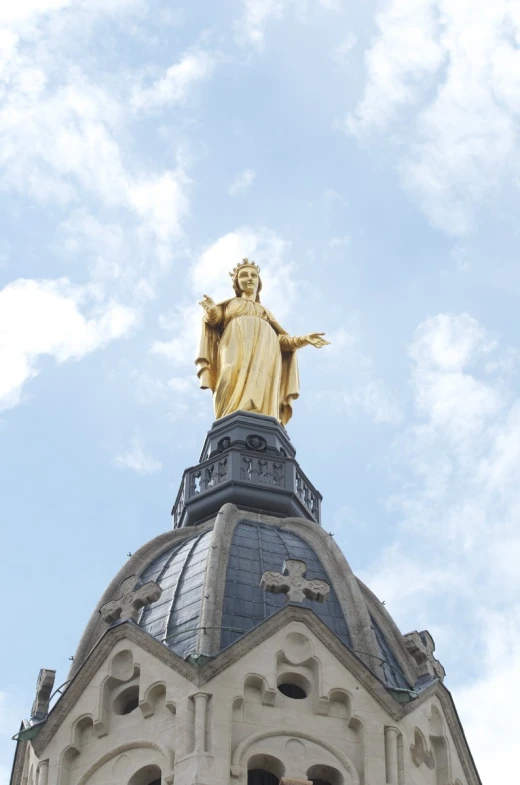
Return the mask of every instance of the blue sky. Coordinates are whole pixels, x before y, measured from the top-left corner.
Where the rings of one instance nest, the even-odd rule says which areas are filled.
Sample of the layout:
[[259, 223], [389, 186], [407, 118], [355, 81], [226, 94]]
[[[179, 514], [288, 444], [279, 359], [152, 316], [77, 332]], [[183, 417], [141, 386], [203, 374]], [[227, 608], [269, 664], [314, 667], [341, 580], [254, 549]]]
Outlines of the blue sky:
[[520, 500], [519, 283], [518, 241], [520, 14], [518, 4], [504, 0], [392, 0], [357, 3], [338, 0], [229, 0], [225, 3], [130, 0], [23, 0], [0, 8], [0, 221], [0, 457], [4, 616], [0, 695], [0, 783], [7, 782], [14, 745], [8, 740], [30, 709], [38, 669], [57, 668], [59, 683], [96, 601], [129, 552], [170, 526], [169, 512], [184, 468], [194, 463], [212, 418], [211, 395], [198, 390], [193, 366], [201, 295], [230, 296], [228, 271], [246, 254], [262, 265], [265, 303], [292, 335], [324, 329], [333, 344], [319, 353], [309, 347], [299, 353], [302, 393], [288, 430], [303, 468], [324, 496], [324, 525], [337, 539], [354, 570], [385, 602], [402, 630], [430, 629], [485, 784], [500, 780], [516, 767], [520, 596]]

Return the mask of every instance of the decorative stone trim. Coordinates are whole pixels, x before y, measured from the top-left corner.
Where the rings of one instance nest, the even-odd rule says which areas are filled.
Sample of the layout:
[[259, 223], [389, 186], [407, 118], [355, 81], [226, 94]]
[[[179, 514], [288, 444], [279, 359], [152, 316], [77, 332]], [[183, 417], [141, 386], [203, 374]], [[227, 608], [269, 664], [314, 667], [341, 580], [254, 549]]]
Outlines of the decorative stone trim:
[[100, 767], [113, 758], [131, 749], [152, 749], [160, 753], [164, 758], [166, 765], [166, 770], [163, 776], [163, 781], [169, 785], [173, 782], [174, 756], [174, 751], [156, 742], [148, 740], [136, 740], [131, 742], [123, 743], [108, 751], [90, 766], [83, 774], [78, 781], [76, 785], [85, 785], [92, 776]]
[[159, 584], [154, 581], [150, 581], [143, 585], [137, 575], [133, 574], [123, 580], [120, 585], [120, 596], [114, 600], [108, 602], [102, 605], [99, 611], [102, 619], [108, 624], [128, 620], [137, 621], [141, 609], [158, 600], [162, 594], [162, 590]]
[[260, 585], [266, 591], [274, 593], [285, 593], [289, 601], [302, 602], [307, 598], [319, 602], [324, 602], [330, 592], [330, 587], [325, 581], [317, 579], [307, 581], [304, 577], [306, 571], [306, 565], [304, 561], [295, 559], [287, 559], [283, 566], [283, 574], [272, 571], [266, 571], [262, 576]]

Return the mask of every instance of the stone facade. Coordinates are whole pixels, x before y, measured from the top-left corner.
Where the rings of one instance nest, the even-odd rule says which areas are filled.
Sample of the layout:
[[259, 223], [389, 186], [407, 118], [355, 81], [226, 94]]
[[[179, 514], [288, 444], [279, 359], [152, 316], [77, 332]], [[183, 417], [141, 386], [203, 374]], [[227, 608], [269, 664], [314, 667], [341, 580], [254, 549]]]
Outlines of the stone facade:
[[[12, 785], [107, 785], [111, 783], [146, 785], [156, 781], [186, 785], [246, 785], [248, 768], [262, 769], [292, 780], [317, 780], [348, 785], [475, 785], [479, 782], [447, 689], [437, 680], [420, 697], [403, 705], [390, 696], [373, 675], [307, 610], [290, 605], [231, 648], [200, 668], [188, 665], [129, 621], [110, 628], [81, 668], [34, 742], [25, 744]], [[307, 697], [295, 699], [281, 693], [278, 685], [299, 684]]]

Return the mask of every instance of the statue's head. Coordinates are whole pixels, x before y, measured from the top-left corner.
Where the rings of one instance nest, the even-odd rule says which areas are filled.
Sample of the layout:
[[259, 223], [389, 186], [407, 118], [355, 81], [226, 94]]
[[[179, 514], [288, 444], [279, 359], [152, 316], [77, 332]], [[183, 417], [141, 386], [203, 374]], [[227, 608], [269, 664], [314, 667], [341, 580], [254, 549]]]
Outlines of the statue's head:
[[245, 258], [229, 273], [232, 279], [234, 291], [237, 297], [241, 297], [244, 293], [250, 295], [254, 294], [257, 302], [261, 302], [259, 295], [262, 288], [262, 282], [260, 276], [260, 268], [256, 265], [254, 261]]

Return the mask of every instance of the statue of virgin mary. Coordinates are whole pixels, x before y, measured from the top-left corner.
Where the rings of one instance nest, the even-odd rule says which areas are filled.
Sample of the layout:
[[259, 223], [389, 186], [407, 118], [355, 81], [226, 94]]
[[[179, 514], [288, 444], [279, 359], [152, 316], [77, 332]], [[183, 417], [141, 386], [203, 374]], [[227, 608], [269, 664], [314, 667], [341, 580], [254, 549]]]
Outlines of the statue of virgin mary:
[[309, 344], [319, 348], [329, 343], [323, 337], [323, 333], [313, 333], [299, 337], [290, 337], [260, 301], [261, 282], [259, 266], [246, 258], [230, 272], [236, 297], [217, 304], [207, 295], [202, 296], [203, 322], [200, 350], [196, 362], [201, 389], [212, 389], [214, 397], [215, 417], [219, 419], [238, 410], [254, 412], [274, 417], [285, 426], [292, 415], [292, 401], [299, 396], [299, 383], [296, 350]]

